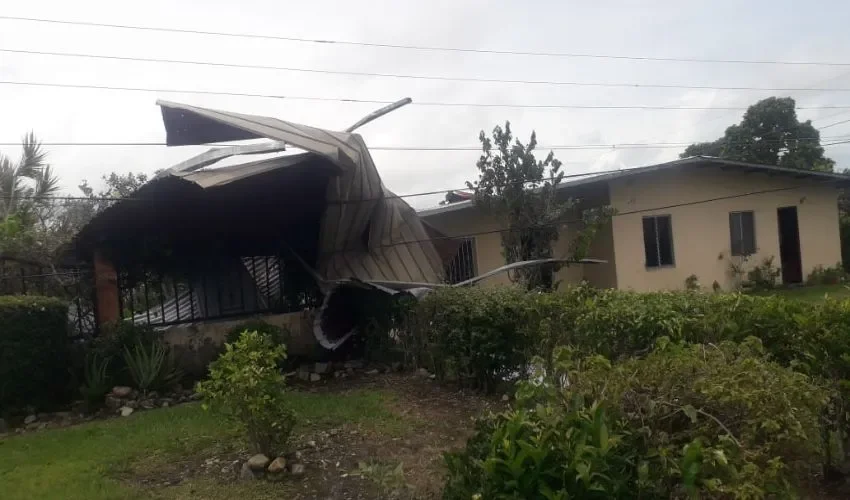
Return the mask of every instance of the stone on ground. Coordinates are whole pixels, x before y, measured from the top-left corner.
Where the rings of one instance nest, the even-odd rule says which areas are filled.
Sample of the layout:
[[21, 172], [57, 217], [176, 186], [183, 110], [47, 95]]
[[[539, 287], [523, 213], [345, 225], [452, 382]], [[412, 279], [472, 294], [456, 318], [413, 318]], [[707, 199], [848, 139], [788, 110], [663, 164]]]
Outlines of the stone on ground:
[[26, 425], [36, 422], [37, 418], [37, 416], [33, 414], [32, 414], [30, 415], [29, 415], [25, 418], [24, 423]]
[[321, 375], [317, 373], [311, 373], [310, 376], [310, 381], [313, 382], [317, 382], [321, 380]]
[[268, 468], [268, 472], [274, 474], [280, 473], [285, 471], [286, 467], [286, 459], [283, 457], [278, 457], [269, 464]]
[[266, 455], [262, 454], [255, 454], [246, 462], [251, 470], [257, 471], [261, 471], [265, 469], [269, 465], [270, 459]]
[[300, 463], [296, 463], [291, 465], [290, 470], [291, 473], [296, 476], [300, 476], [304, 474], [305, 472], [305, 468], [304, 464]]
[[254, 480], [257, 478], [247, 462], [244, 462], [240, 470], [239, 477], [242, 480]]
[[9, 429], [7, 422], [4, 419], [0, 418], [0, 434], [8, 433]]
[[124, 417], [129, 417], [134, 411], [134, 409], [128, 406], [124, 406], [119, 409], [119, 411], [121, 416]]
[[324, 374], [329, 372], [330, 368], [330, 364], [326, 362], [317, 362], [314, 366], [313, 372], [319, 374]]
[[119, 398], [126, 398], [130, 396], [133, 390], [131, 387], [125, 386], [115, 386], [112, 390], [112, 395]]

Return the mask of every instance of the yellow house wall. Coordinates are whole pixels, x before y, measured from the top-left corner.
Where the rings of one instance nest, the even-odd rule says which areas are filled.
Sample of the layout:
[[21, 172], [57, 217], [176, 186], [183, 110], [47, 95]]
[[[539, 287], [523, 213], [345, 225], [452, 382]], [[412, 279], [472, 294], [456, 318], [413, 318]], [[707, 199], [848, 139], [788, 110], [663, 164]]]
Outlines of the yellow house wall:
[[[427, 222], [448, 236], [453, 237], [460, 237], [473, 233], [487, 233], [475, 235], [476, 271], [481, 274], [505, 265], [505, 261], [502, 252], [500, 230], [505, 228], [497, 219], [473, 208], [468, 208], [426, 217]], [[595, 286], [608, 288], [616, 286], [616, 274], [614, 270], [614, 253], [612, 228], [609, 224], [600, 230], [589, 251], [588, 257], [607, 260], [610, 264], [588, 265], [573, 265], [560, 269], [555, 276], [556, 282], [575, 284], [585, 279]], [[563, 229], [554, 248], [554, 255], [560, 257], [569, 256], [569, 246], [580, 226], [571, 223]], [[480, 284], [484, 286], [505, 285], [512, 283], [506, 272], [487, 279]]]
[[[612, 219], [617, 284], [619, 288], [643, 291], [684, 288], [686, 278], [694, 273], [702, 286], [710, 288], [715, 280], [727, 291], [735, 285], [735, 279], [730, 271], [731, 245], [728, 213], [735, 211], [754, 211], [757, 254], [749, 262], [760, 263], [765, 257], [774, 256], [775, 266], [780, 265], [777, 207], [797, 206], [804, 280], [816, 265], [833, 266], [841, 260], [838, 225], [837, 190], [834, 185], [821, 184], [808, 180], [763, 174], [726, 171], [713, 168], [688, 168], [613, 180], [609, 187], [611, 204], [620, 214]], [[670, 214], [671, 218], [675, 266], [649, 269], [645, 265], [642, 220], [644, 216]], [[793, 187], [789, 190], [751, 195], [665, 209], [648, 210], [653, 208], [767, 190]], [[627, 212], [645, 211], [634, 215]]]

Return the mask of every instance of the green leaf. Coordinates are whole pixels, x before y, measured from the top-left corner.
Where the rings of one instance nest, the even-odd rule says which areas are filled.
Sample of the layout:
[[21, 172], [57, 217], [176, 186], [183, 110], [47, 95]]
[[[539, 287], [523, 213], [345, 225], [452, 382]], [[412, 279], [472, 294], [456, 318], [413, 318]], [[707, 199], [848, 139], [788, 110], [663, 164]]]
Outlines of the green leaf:
[[682, 411], [686, 414], [691, 421], [693, 423], [697, 423], [697, 410], [691, 405], [686, 405], [682, 407]]

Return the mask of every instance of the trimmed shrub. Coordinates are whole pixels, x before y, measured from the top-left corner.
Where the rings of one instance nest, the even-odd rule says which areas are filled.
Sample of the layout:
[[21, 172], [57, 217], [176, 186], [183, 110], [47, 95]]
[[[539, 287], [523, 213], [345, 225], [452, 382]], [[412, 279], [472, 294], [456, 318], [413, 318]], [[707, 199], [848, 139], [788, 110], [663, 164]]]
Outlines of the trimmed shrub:
[[686, 497], [757, 498], [794, 496], [794, 486], [814, 477], [822, 458], [820, 417], [826, 405], [827, 392], [807, 377], [769, 361], [758, 339], [748, 339], [741, 344], [700, 345], [677, 345], [662, 337], [657, 349], [642, 359], [634, 358], [613, 365], [601, 356], [578, 358], [571, 349], [558, 348], [552, 370], [540, 359], [533, 377], [519, 385], [516, 409], [482, 420], [465, 451], [446, 455], [449, 473], [443, 497], [450, 499], [487, 498], [679, 498]]
[[285, 381], [278, 368], [278, 363], [286, 357], [285, 346], [273, 343], [269, 335], [245, 331], [235, 343], [225, 343], [225, 351], [218, 359], [211, 363], [209, 379], [198, 383], [196, 389], [205, 399], [203, 407], [221, 412], [233, 425], [246, 433], [249, 442], [255, 450], [268, 456], [273, 457], [283, 453], [295, 423], [296, 417], [287, 400], [285, 392]]
[[67, 305], [58, 299], [33, 296], [1, 296], [0, 301], [0, 410], [7, 411], [28, 406], [47, 408], [66, 402], [70, 395], [68, 380], [70, 364], [70, 345], [68, 333]]
[[242, 333], [246, 331], [255, 331], [261, 334], [270, 336], [274, 344], [286, 344], [290, 339], [290, 333], [286, 328], [282, 328], [268, 323], [259, 319], [253, 319], [242, 323], [229, 330], [226, 335], [225, 343], [234, 343], [238, 341]]
[[526, 292], [514, 287], [494, 287], [490, 288], [447, 288], [435, 291], [424, 298], [415, 311], [417, 326], [409, 333], [419, 338], [403, 341], [410, 345], [415, 345], [418, 352], [417, 358], [421, 366], [427, 366], [441, 380], [454, 380], [466, 386], [488, 390], [504, 380], [514, 378], [525, 370], [525, 366], [530, 358], [528, 350], [534, 343], [534, 339], [528, 337], [529, 331], [525, 326], [529, 313], [528, 306], [535, 294]]

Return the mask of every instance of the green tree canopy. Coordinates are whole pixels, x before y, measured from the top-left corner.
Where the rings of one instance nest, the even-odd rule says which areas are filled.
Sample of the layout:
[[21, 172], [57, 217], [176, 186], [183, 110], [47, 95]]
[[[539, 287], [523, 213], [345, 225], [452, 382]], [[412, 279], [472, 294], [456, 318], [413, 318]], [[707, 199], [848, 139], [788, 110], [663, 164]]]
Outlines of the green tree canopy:
[[[496, 126], [490, 139], [482, 130], [479, 137], [483, 152], [477, 164], [480, 178], [473, 183], [467, 183], [468, 188], [473, 191], [476, 205], [503, 220], [509, 229], [501, 234], [503, 253], [507, 263], [552, 257], [552, 245], [558, 238], [557, 222], [573, 204], [566, 201], [559, 201], [556, 197], [556, 189], [564, 174], [560, 171], [561, 163], [551, 151], [543, 161], [537, 160], [534, 153], [537, 143], [534, 131], [527, 145], [522, 144], [518, 138], [514, 141], [509, 122], [504, 127]], [[553, 266], [542, 266], [518, 270], [512, 278], [530, 288], [551, 288], [553, 284]]]
[[801, 169], [824, 171], [832, 171], [835, 161], [824, 156], [824, 150], [820, 143], [820, 134], [810, 121], [800, 122], [797, 117], [794, 99], [787, 97], [783, 98], [771, 97], [762, 100], [749, 107], [740, 123], [727, 128], [723, 137], [711, 142], [696, 143], [688, 146], [680, 156], [682, 158], [699, 155], [720, 157], [733, 160]]

